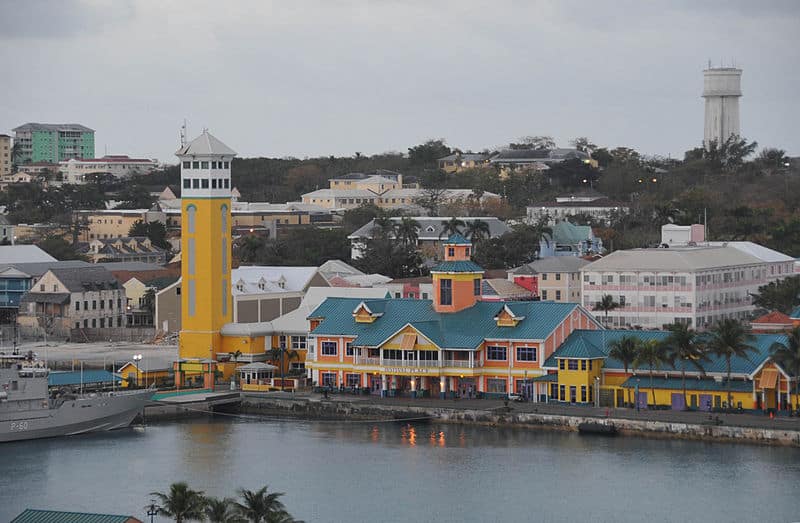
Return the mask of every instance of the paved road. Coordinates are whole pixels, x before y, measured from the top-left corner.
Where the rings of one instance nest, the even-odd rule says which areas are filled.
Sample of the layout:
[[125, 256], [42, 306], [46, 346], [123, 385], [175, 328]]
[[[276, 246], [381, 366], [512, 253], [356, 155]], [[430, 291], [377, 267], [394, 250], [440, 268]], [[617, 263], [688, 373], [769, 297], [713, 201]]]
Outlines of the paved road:
[[[634, 419], [681, 423], [710, 424], [719, 419], [723, 425], [749, 427], [800, 430], [800, 417], [779, 416], [772, 419], [767, 415], [747, 413], [716, 413], [662, 410], [644, 410], [603, 408], [524, 402], [510, 402], [509, 406], [516, 412], [536, 412], [544, 414], [585, 416], [589, 417]], [[373, 396], [356, 396], [345, 394], [336, 394], [329, 397], [335, 401], [365, 401], [377, 404], [398, 406], [488, 410], [504, 407], [503, 400], [465, 399], [453, 400], [398, 398], [381, 398]]]

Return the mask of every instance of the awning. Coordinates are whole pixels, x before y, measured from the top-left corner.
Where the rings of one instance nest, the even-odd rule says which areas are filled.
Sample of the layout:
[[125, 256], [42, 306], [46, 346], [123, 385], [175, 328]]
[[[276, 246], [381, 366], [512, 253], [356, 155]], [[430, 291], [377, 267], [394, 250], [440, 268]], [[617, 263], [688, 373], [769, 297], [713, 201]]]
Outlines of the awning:
[[778, 373], [776, 369], [764, 369], [762, 372], [760, 382], [760, 388], [765, 389], [774, 389], [776, 388]]
[[413, 350], [415, 344], [417, 340], [417, 335], [415, 334], [408, 333], [403, 335], [403, 338], [401, 344], [401, 350]]

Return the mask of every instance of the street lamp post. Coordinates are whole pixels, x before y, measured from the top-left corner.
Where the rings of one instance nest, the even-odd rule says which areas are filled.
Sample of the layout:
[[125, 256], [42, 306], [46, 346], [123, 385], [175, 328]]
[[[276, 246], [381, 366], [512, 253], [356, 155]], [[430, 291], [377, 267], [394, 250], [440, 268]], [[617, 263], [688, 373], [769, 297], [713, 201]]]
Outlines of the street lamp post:
[[147, 508], [146, 514], [151, 517], [150, 518], [150, 523], [154, 523], [154, 516], [158, 514], [159, 510], [159, 508], [152, 499], [150, 504]]
[[140, 361], [141, 363], [143, 357], [142, 354], [134, 354], [133, 357], [134, 365], [135, 365], [137, 369], [137, 386], [141, 385], [140, 381], [138, 378], [138, 376], [143, 375], [142, 371], [140, 367]]

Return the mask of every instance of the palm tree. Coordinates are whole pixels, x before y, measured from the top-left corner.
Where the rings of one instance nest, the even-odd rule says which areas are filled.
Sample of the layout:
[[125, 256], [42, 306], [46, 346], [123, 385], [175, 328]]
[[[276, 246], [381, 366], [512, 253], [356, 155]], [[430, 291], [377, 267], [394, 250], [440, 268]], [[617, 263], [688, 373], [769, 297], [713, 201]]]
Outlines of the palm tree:
[[727, 375], [727, 388], [728, 408], [731, 408], [732, 403], [731, 382], [731, 361], [733, 357], [749, 359], [749, 353], [754, 352], [756, 349], [751, 344], [754, 338], [741, 323], [733, 319], [723, 319], [712, 328], [709, 339], [706, 344], [707, 349], [712, 353], [720, 357], [725, 358]]
[[604, 313], [604, 324], [607, 328], [608, 324], [608, 315], [609, 311], [616, 309], [620, 307], [620, 303], [614, 301], [613, 295], [607, 294], [602, 296], [600, 301], [596, 302], [594, 310], [603, 311]]
[[281, 381], [281, 391], [284, 391], [284, 358], [288, 358], [289, 361], [299, 359], [299, 353], [295, 350], [289, 349], [282, 345], [282, 346], [275, 348], [271, 348], [267, 353], [269, 361], [279, 362]]
[[684, 409], [686, 409], [687, 405], [686, 381], [685, 376], [687, 363], [690, 364], [703, 374], [706, 373], [701, 363], [707, 360], [703, 347], [696, 332], [685, 324], [679, 323], [672, 325], [669, 329], [671, 332], [669, 336], [664, 342], [666, 353], [666, 359], [675, 370], [676, 368], [676, 363], [680, 362], [680, 368], [681, 374]]
[[449, 238], [451, 236], [455, 234], [462, 234], [462, 228], [466, 225], [464, 221], [459, 219], [456, 217], [452, 217], [447, 221], [443, 223], [443, 229], [440, 235], [440, 238], [445, 237]]
[[252, 491], [240, 488], [239, 492], [242, 502], [235, 504], [240, 515], [253, 523], [270, 523], [279, 517], [288, 516], [284, 504], [278, 499], [284, 494], [279, 492], [267, 493], [268, 486], [265, 486], [257, 491]]
[[637, 340], [638, 348], [637, 355], [634, 361], [634, 368], [640, 368], [646, 365], [650, 373], [650, 383], [653, 401], [654, 409], [657, 405], [654, 383], [654, 374], [656, 370], [660, 369], [661, 365], [665, 362], [665, 353], [663, 344], [657, 340], [649, 340], [645, 341]]
[[204, 512], [206, 517], [210, 523], [243, 523], [246, 521], [236, 513], [236, 505], [235, 500], [228, 498], [221, 499], [210, 497], [206, 497], [206, 506]]
[[[610, 349], [608, 353], [609, 357], [613, 358], [619, 361], [623, 364], [625, 373], [627, 376], [629, 367], [634, 363], [638, 354], [639, 342], [638, 338], [630, 335], [627, 335], [613, 341], [609, 344]], [[630, 405], [630, 387], [628, 390], [628, 402]]]
[[170, 485], [169, 493], [153, 492], [149, 494], [159, 499], [160, 505], [157, 510], [158, 514], [173, 518], [176, 523], [182, 523], [186, 521], [202, 521], [204, 517], [204, 510], [206, 502], [202, 491], [191, 490], [185, 482], [177, 482]]
[[412, 245], [416, 245], [418, 238], [419, 223], [411, 217], [403, 217], [399, 223], [395, 227], [395, 237], [405, 246]]
[[467, 237], [471, 240], [473, 244], [477, 243], [490, 237], [490, 228], [488, 223], [479, 219], [475, 219], [466, 224], [466, 231]]
[[238, 362], [238, 358], [242, 355], [242, 351], [237, 349], [237, 350], [231, 353], [230, 354], [231, 358], [234, 362]]
[[793, 373], [795, 382], [795, 392], [796, 410], [800, 410], [800, 327], [795, 327], [788, 335], [787, 345], [777, 342], [773, 343], [770, 349], [771, 355], [774, 360], [785, 369]]

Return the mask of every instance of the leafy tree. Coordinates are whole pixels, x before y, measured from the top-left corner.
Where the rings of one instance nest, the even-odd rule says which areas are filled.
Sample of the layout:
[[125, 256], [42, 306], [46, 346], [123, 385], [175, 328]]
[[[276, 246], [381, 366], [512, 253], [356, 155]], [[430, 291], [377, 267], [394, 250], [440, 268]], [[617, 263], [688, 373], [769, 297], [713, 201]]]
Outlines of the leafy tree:
[[586, 137], [578, 137], [569, 142], [578, 150], [584, 152], [590, 153], [599, 148]]
[[608, 323], [608, 313], [620, 307], [619, 303], [615, 301], [612, 295], [606, 294], [601, 297], [600, 301], [596, 302], [594, 309], [599, 311], [603, 311], [604, 315], [604, 323], [607, 327]]
[[349, 234], [355, 231], [377, 217], [385, 214], [385, 211], [373, 204], [364, 204], [358, 207], [346, 210], [343, 217], [342, 226]]
[[273, 347], [267, 351], [267, 356], [269, 360], [278, 364], [280, 372], [281, 382], [281, 392], [285, 389], [283, 382], [285, 376], [284, 367], [284, 363], [286, 359], [290, 360], [298, 360], [300, 356], [298, 352], [285, 346], [278, 347]]
[[732, 406], [731, 377], [732, 372], [731, 365], [731, 360], [735, 357], [749, 359], [749, 354], [757, 350], [751, 344], [754, 338], [748, 331], [743, 324], [733, 319], [724, 319], [714, 325], [710, 332], [708, 341], [706, 343], [707, 350], [716, 355], [725, 359], [726, 363], [727, 385], [727, 404], [730, 409]]
[[85, 260], [85, 257], [77, 253], [74, 247], [60, 236], [56, 235], [49, 235], [35, 244], [44, 251], [58, 260], [62, 261], [67, 260]]
[[212, 497], [206, 497], [204, 513], [210, 523], [244, 523], [247, 521], [238, 515], [236, 508], [236, 501], [230, 498], [219, 499]]
[[245, 489], [239, 489], [239, 495], [242, 501], [237, 503], [238, 513], [252, 523], [271, 523], [275, 517], [287, 515], [286, 509], [280, 499], [284, 494], [277, 492], [268, 493], [268, 487], [265, 486], [256, 491], [252, 491]]
[[643, 341], [639, 340], [639, 345], [637, 355], [633, 363], [635, 370], [644, 366], [648, 368], [650, 376], [650, 384], [653, 403], [653, 407], [657, 407], [656, 397], [654, 383], [654, 377], [655, 371], [659, 370], [666, 361], [666, 354], [664, 346], [659, 340], [649, 340]]
[[684, 324], [674, 324], [669, 327], [670, 333], [669, 337], [665, 340], [664, 345], [666, 349], [666, 359], [675, 370], [677, 363], [680, 363], [684, 408], [688, 407], [686, 388], [686, 381], [685, 376], [687, 364], [693, 366], [701, 373], [705, 373], [702, 363], [707, 360], [702, 344], [697, 333]]
[[150, 240], [152, 244], [163, 249], [169, 249], [170, 245], [166, 238], [167, 232], [166, 227], [163, 223], [156, 221], [147, 223], [141, 220], [136, 220], [131, 226], [127, 234], [132, 237], [145, 237]]
[[639, 164], [641, 160], [641, 155], [634, 149], [626, 147], [617, 147], [609, 152], [610, 155], [615, 163], [620, 163]]
[[447, 221], [443, 224], [443, 228], [440, 234], [440, 238], [448, 238], [455, 234], [462, 234], [462, 228], [466, 225], [464, 221], [456, 217], [452, 217]]
[[116, 208], [119, 209], [150, 209], [154, 202], [154, 198], [145, 187], [136, 185], [125, 185], [118, 197], [121, 202]]
[[[609, 345], [608, 356], [619, 361], [623, 364], [625, 374], [627, 375], [629, 367], [633, 365], [638, 355], [639, 345], [639, 339], [631, 335], [627, 335], [612, 341]], [[628, 389], [628, 403], [631, 404], [630, 397], [630, 389]]]
[[158, 508], [158, 514], [173, 518], [176, 523], [182, 523], [186, 521], [202, 521], [205, 515], [204, 511], [205, 507], [205, 500], [203, 492], [190, 489], [185, 482], [177, 482], [170, 485], [170, 489], [168, 493], [154, 492], [149, 494], [159, 499], [160, 505]]
[[757, 164], [765, 170], [769, 174], [773, 174], [788, 167], [789, 159], [784, 150], [775, 148], [764, 148], [759, 154], [756, 160]]
[[395, 279], [425, 275], [425, 271], [422, 266], [422, 259], [415, 247], [410, 245], [405, 246], [386, 236], [378, 235], [365, 241], [365, 249], [362, 257], [354, 261], [354, 266], [367, 273], [378, 273]]
[[396, 224], [394, 233], [396, 238], [405, 246], [416, 245], [418, 238], [418, 233], [420, 226], [418, 222], [412, 218], [407, 217], [403, 217], [400, 222], [401, 223]]
[[247, 234], [238, 239], [234, 245], [235, 252], [241, 262], [245, 264], [255, 264], [262, 256], [267, 243], [265, 241], [261, 236], [253, 234]]
[[773, 281], [766, 285], [759, 287], [758, 294], [753, 296], [753, 303], [757, 306], [769, 310], [776, 310], [788, 314], [791, 312], [796, 305], [800, 304], [800, 276], [791, 276], [778, 281]]
[[430, 185], [424, 188], [420, 197], [415, 198], [414, 203], [426, 210], [430, 216], [439, 216], [440, 207], [444, 202], [447, 191], [446, 187]]
[[721, 143], [716, 140], [712, 140], [706, 145], [703, 158], [711, 168], [717, 171], [733, 172], [737, 169], [742, 166], [746, 158], [753, 154], [756, 149], [758, 144], [754, 141], [748, 143], [747, 140], [736, 135], [733, 135]]
[[788, 335], [787, 340], [787, 344], [776, 342], [771, 345], [770, 349], [771, 357], [784, 369], [792, 374], [795, 382], [795, 395], [796, 405], [795, 410], [800, 410], [800, 327], [795, 327]]
[[488, 223], [482, 220], [477, 219], [468, 222], [466, 225], [466, 236], [474, 243], [479, 243], [479, 242], [489, 238], [490, 234], [490, 228]]
[[555, 149], [556, 145], [553, 137], [544, 135], [538, 135], [536, 136], [526, 136], [520, 137], [518, 143], [512, 143], [509, 145], [510, 149], [522, 149], [545, 150]]
[[408, 149], [408, 155], [410, 163], [420, 165], [435, 166], [437, 159], [450, 155], [452, 151], [445, 143], [444, 139], [438, 139], [434, 140], [429, 140], [422, 144], [412, 147]]

